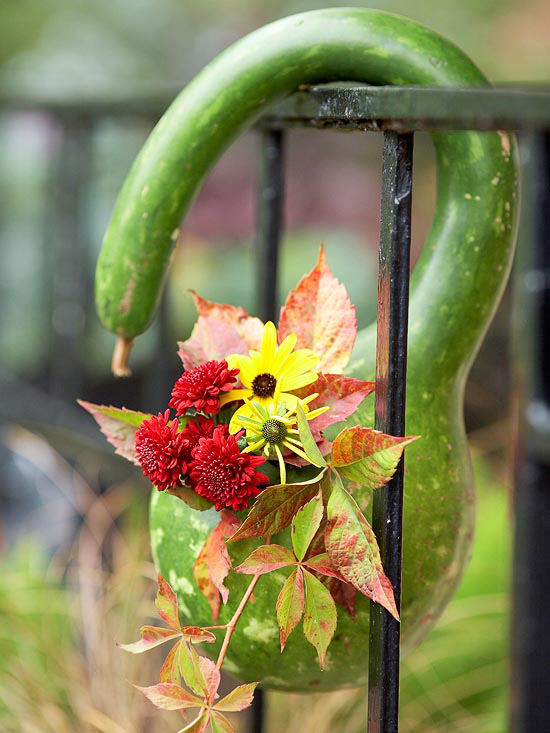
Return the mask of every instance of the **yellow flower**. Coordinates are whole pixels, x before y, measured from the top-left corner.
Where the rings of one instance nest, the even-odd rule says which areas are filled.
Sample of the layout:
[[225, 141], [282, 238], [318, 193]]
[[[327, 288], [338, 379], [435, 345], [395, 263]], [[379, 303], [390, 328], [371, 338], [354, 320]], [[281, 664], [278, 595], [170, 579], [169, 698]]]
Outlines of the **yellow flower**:
[[283, 448], [289, 449], [307, 461], [311, 462], [304, 450], [297, 427], [297, 403], [301, 402], [307, 421], [312, 420], [329, 409], [329, 407], [322, 407], [308, 412], [307, 404], [319, 396], [315, 393], [302, 400], [294, 399], [293, 406], [288, 409], [286, 404], [280, 398], [277, 390], [272, 401], [262, 403], [244, 398], [245, 404], [234, 414], [230, 422], [229, 431], [233, 434], [244, 428], [246, 432], [246, 439], [249, 444], [243, 452], [263, 451], [267, 458], [273, 452], [279, 461], [280, 479], [281, 484], [286, 483], [286, 468], [282, 452]]
[[294, 334], [288, 335], [278, 347], [277, 342], [277, 334], [273, 322], [267, 322], [264, 327], [260, 352], [251, 350], [248, 355], [231, 355], [226, 358], [230, 368], [240, 370], [239, 375], [243, 388], [232, 390], [224, 394], [220, 401], [220, 407], [232, 401], [249, 398], [261, 404], [266, 404], [272, 401], [277, 390], [281, 401], [289, 407], [296, 403], [296, 396], [289, 393], [316, 381], [318, 377], [314, 370], [320, 358], [307, 348], [294, 350], [298, 337]]

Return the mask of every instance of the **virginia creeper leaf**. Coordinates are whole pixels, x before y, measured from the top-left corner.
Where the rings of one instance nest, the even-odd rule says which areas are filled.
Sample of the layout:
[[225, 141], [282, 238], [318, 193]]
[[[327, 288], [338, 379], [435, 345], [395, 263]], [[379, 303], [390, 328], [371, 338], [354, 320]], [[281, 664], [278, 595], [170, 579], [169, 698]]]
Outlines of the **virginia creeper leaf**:
[[317, 495], [298, 510], [293, 518], [291, 526], [291, 535], [294, 552], [299, 561], [303, 559], [308, 549], [310, 544], [318, 529], [323, 518], [324, 507], [320, 490]]
[[189, 688], [198, 695], [206, 696], [209, 690], [209, 686], [203, 675], [199, 657], [193, 645], [182, 642], [180, 646], [179, 661], [179, 669], [181, 676]]
[[93, 416], [106, 438], [115, 447], [115, 453], [122, 456], [136, 465], [140, 465], [135, 454], [135, 432], [145, 419], [150, 419], [152, 415], [123, 408], [118, 408], [111, 406], [97, 405], [81, 400], [76, 401]]
[[321, 454], [312, 434], [307, 420], [301, 403], [299, 400], [296, 404], [296, 410], [297, 422], [300, 440], [309, 461], [314, 465], [318, 467], [322, 467], [327, 465], [325, 460]]
[[216, 703], [215, 709], [228, 712], [235, 712], [244, 710], [252, 704], [255, 689], [258, 683], [254, 681], [254, 683], [243, 684], [235, 688], [225, 697]]
[[196, 718], [177, 733], [203, 733], [208, 725], [210, 718], [210, 714], [208, 710], [204, 709], [205, 710], [201, 710], [197, 718]]
[[140, 630], [141, 638], [139, 641], [128, 644], [117, 644], [118, 647], [131, 653], [141, 653], [149, 650], [172, 639], [178, 638], [180, 634], [178, 630], [169, 629], [151, 626], [143, 626]]
[[344, 578], [362, 593], [383, 606], [398, 620], [399, 616], [395, 603], [393, 588], [383, 569], [377, 541], [372, 529], [355, 501], [343, 487], [339, 479], [335, 477], [327, 507], [328, 520], [325, 532], [325, 544], [330, 558], [334, 565]]
[[223, 360], [229, 354], [248, 354], [248, 347], [233, 325], [223, 321], [200, 315], [189, 338], [184, 342], [178, 342], [179, 349], [178, 353], [186, 370], [191, 369], [210, 360]]
[[158, 577], [158, 590], [155, 604], [160, 615], [169, 626], [170, 628], [180, 632], [180, 627], [177, 597], [170, 585], [159, 572]]
[[355, 307], [351, 303], [345, 288], [334, 276], [327, 265], [323, 247], [321, 245], [318, 262], [314, 269], [300, 280], [296, 289], [291, 291], [281, 311], [278, 331], [280, 343], [288, 334], [295, 333], [298, 337], [297, 347], [308, 347], [321, 357], [318, 367], [319, 371], [341, 373], [347, 364], [351, 355], [357, 331]]
[[263, 332], [263, 323], [259, 318], [249, 316], [247, 312], [241, 307], [225, 304], [219, 304], [206, 300], [193, 291], [191, 291], [199, 316], [204, 316], [227, 323], [233, 326], [239, 335], [244, 341], [249, 349], [260, 350]]
[[179, 658], [180, 653], [183, 642], [180, 640], [172, 647], [165, 660], [160, 671], [160, 682], [180, 684], [181, 680], [181, 675], [180, 671]]
[[326, 651], [336, 629], [337, 615], [335, 604], [328, 590], [316, 577], [306, 570], [303, 570], [305, 591], [304, 633], [307, 639], [317, 650], [321, 670], [325, 665]]
[[211, 704], [215, 700], [220, 682], [220, 672], [215, 663], [211, 660], [209, 658], [200, 656], [198, 659], [198, 664], [204, 684], [203, 690], [207, 699]]
[[356, 619], [355, 598], [357, 593], [357, 589], [345, 581], [336, 579], [335, 577], [323, 576], [322, 582], [328, 589], [335, 603], [343, 607], [352, 619], [355, 621]]
[[300, 508], [317, 494], [322, 473], [312, 479], [301, 483], [268, 487], [260, 494], [245, 520], [238, 530], [229, 538], [231, 542], [246, 538], [272, 536], [290, 525], [293, 516]]
[[339, 573], [330, 559], [328, 553], [322, 553], [309, 558], [303, 562], [303, 565], [316, 572], [342, 580], [344, 580], [343, 576]]
[[217, 620], [221, 604], [221, 597], [217, 588], [214, 584], [211, 578], [206, 559], [207, 551], [207, 545], [205, 544], [200, 551], [193, 568], [193, 575], [199, 591], [204, 595], [211, 609], [213, 621]]
[[342, 431], [333, 442], [331, 464], [338, 469], [339, 473], [349, 479], [373, 489], [378, 488], [386, 484], [392, 477], [405, 447], [419, 436], [401, 437], [390, 436], [373, 429], [356, 426]]
[[261, 546], [254, 550], [239, 566], [235, 568], [236, 572], [253, 575], [258, 574], [265, 574], [271, 572], [280, 568], [295, 564], [296, 560], [292, 552], [288, 549], [282, 546], [275, 544]]
[[203, 700], [193, 695], [177, 684], [161, 682], [153, 686], [146, 687], [134, 686], [138, 689], [155, 705], [160, 708], [168, 710], [179, 710], [192, 707], [201, 707], [203, 704]]
[[236, 733], [236, 731], [227, 718], [221, 713], [214, 710], [211, 716], [210, 721], [213, 733]]
[[200, 627], [189, 626], [181, 627], [181, 633], [184, 639], [194, 644], [203, 642], [212, 643], [216, 641], [216, 638], [214, 634], [208, 630]]
[[304, 584], [302, 568], [298, 566], [286, 580], [279, 594], [276, 605], [277, 620], [280, 630], [280, 636], [281, 652], [283, 651], [288, 637], [300, 621], [304, 610], [305, 604]]

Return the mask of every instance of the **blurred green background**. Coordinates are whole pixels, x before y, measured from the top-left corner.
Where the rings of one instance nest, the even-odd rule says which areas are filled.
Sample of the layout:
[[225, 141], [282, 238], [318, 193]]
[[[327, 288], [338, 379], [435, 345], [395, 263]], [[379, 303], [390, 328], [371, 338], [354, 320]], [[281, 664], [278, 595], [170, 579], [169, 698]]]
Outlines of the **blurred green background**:
[[[138, 149], [175, 93], [228, 44], [260, 25], [293, 12], [350, 3], [267, 0], [1, 0], [0, 5], [0, 457], [0, 489], [3, 507], [0, 529], [0, 729], [5, 732], [96, 731], [123, 733], [175, 730], [177, 717], [153, 714], [148, 703], [135, 696], [127, 679], [145, 683], [156, 671], [154, 660], [129, 659], [114, 648], [113, 639], [130, 640], [151, 611], [154, 588], [146, 528], [147, 486], [130, 466], [113, 456], [89, 420], [73, 403], [76, 397], [152, 411], [162, 409], [179, 368], [174, 342], [187, 336], [195, 318], [189, 287], [209, 298], [254, 309], [254, 245], [257, 139], [252, 131], [234, 144], [210, 175], [185, 224], [159, 319], [136, 344], [132, 379], [115, 382], [108, 373], [113, 337], [102, 329], [93, 309], [93, 275], [95, 260], [116, 194]], [[480, 507], [474, 559], [457, 597], [433, 632], [405, 662], [402, 686], [402, 730], [406, 733], [456, 732], [497, 733], [505, 729], [507, 692], [509, 535], [505, 478], [509, 459], [509, 367], [510, 298], [507, 294], [471, 374], [466, 397], [466, 418], [479, 479]], [[280, 300], [314, 262], [320, 241], [324, 241], [331, 267], [348, 288], [362, 326], [375, 317], [381, 150], [379, 134], [291, 131], [287, 143], [285, 234], [281, 263]], [[550, 7], [547, 0], [426, 0], [351, 4], [404, 14], [446, 35], [470, 54], [494, 82], [549, 82]], [[268, 698], [268, 731], [365, 731], [365, 690], [308, 699], [273, 695]], [[419, 133], [415, 145], [413, 252], [416, 257], [432, 219], [435, 184], [432, 149], [428, 137]]]

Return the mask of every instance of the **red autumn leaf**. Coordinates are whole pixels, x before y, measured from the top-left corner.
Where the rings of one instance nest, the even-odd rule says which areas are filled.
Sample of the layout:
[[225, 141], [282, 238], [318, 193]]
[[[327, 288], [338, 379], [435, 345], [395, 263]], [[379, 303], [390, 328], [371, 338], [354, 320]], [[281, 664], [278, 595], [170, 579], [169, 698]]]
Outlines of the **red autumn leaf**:
[[305, 601], [303, 572], [301, 567], [297, 567], [286, 580], [279, 594], [276, 604], [276, 609], [277, 619], [280, 630], [280, 636], [281, 652], [283, 651], [288, 637], [300, 621], [305, 607]]
[[318, 262], [314, 269], [300, 280], [296, 289], [290, 293], [281, 311], [278, 331], [280, 343], [288, 334], [295, 333], [298, 337], [297, 346], [309, 348], [320, 356], [319, 371], [341, 373], [347, 364], [351, 355], [357, 331], [355, 307], [351, 303], [345, 288], [335, 277], [327, 265], [323, 247], [321, 245]]
[[203, 733], [208, 725], [211, 719], [210, 712], [206, 709], [200, 711], [199, 715], [192, 721], [182, 729], [177, 733]]
[[184, 342], [178, 342], [179, 349], [178, 353], [186, 370], [188, 370], [212, 360], [220, 361], [230, 354], [248, 354], [247, 346], [234, 327], [226, 322], [203, 316], [199, 316], [189, 339]]
[[201, 707], [204, 701], [193, 695], [177, 684], [161, 682], [153, 686], [146, 687], [134, 686], [138, 689], [155, 705], [160, 708], [168, 710], [180, 710], [192, 707]]
[[378, 488], [386, 484], [392, 478], [405, 447], [416, 440], [418, 436], [402, 437], [390, 436], [373, 429], [356, 426], [342, 431], [333, 442], [331, 464], [338, 468], [338, 472], [350, 480], [372, 489]]
[[179, 660], [179, 654], [183, 643], [180, 639], [172, 648], [168, 654], [161, 668], [159, 680], [164, 683], [171, 683], [180, 684], [181, 678]]
[[312, 570], [323, 575], [329, 576], [343, 581], [344, 579], [334, 566], [327, 552], [325, 552], [309, 558], [303, 562], [303, 565]]
[[321, 670], [325, 665], [326, 651], [334, 634], [337, 622], [337, 614], [335, 604], [327, 588], [310, 572], [303, 569], [305, 590], [304, 633], [309, 642], [317, 649]]
[[375, 383], [362, 381], [347, 377], [340, 374], [325, 374], [321, 373], [315, 382], [301, 389], [297, 394], [302, 399], [314, 393], [319, 395], [308, 406], [311, 411], [327, 405], [330, 409], [308, 423], [314, 438], [322, 455], [327, 455], [330, 451], [331, 442], [322, 436], [322, 431], [331, 425], [343, 421], [355, 412], [363, 400], [375, 390]]
[[177, 596], [167, 581], [166, 581], [159, 572], [158, 577], [158, 590], [155, 604], [160, 615], [170, 628], [180, 633], [180, 629]]
[[383, 606], [398, 620], [399, 616], [395, 603], [393, 588], [383, 569], [377, 540], [371, 528], [354, 499], [343, 487], [339, 479], [335, 477], [327, 507], [328, 520], [325, 532], [325, 543], [328, 554], [334, 565], [348, 583], [350, 583], [362, 593]]
[[219, 523], [206, 539], [205, 543], [198, 556], [194, 568], [194, 576], [198, 586], [207, 599], [211, 607], [214, 620], [216, 620], [219, 612], [220, 605], [220, 597], [226, 604], [229, 591], [223, 583], [231, 567], [231, 563], [227, 549], [225, 540], [235, 532], [240, 525], [240, 521], [236, 515], [227, 510], [221, 512]]
[[236, 533], [229, 538], [231, 542], [246, 538], [272, 536], [289, 526], [296, 512], [317, 494], [319, 483], [324, 471], [313, 479], [300, 483], [268, 487], [260, 494], [245, 520]]
[[275, 544], [270, 545], [263, 545], [254, 550], [235, 570], [239, 573], [255, 575], [256, 574], [265, 574], [273, 571], [296, 563], [296, 559], [290, 550], [282, 546]]
[[118, 408], [111, 406], [97, 405], [80, 400], [76, 401], [93, 416], [106, 438], [115, 447], [115, 453], [122, 456], [136, 465], [140, 465], [135, 454], [135, 432], [144, 420], [151, 418], [150, 414], [135, 411], [124, 408]]
[[179, 631], [165, 628], [150, 626], [143, 626], [140, 630], [141, 638], [139, 641], [128, 644], [117, 644], [118, 647], [131, 653], [141, 653], [149, 650], [172, 639], [178, 638], [180, 635]]
[[247, 312], [241, 307], [225, 304], [218, 304], [207, 300], [203, 298], [195, 292], [191, 291], [199, 316], [204, 316], [230, 324], [234, 327], [249, 349], [260, 350], [263, 332], [263, 323], [259, 318], [249, 316]]
[[220, 712], [214, 710], [211, 715], [210, 722], [212, 729], [212, 733], [236, 733], [236, 731], [227, 718]]
[[255, 689], [258, 683], [254, 681], [254, 683], [243, 684], [235, 688], [215, 705], [215, 709], [227, 712], [236, 712], [244, 710], [252, 704]]
[[317, 495], [298, 510], [293, 518], [291, 528], [291, 535], [294, 552], [299, 562], [303, 559], [318, 529], [323, 518], [324, 507], [320, 490]]
[[343, 607], [352, 619], [356, 621], [355, 597], [358, 591], [353, 586], [346, 582], [329, 576], [323, 576], [322, 581], [329, 591], [335, 603]]

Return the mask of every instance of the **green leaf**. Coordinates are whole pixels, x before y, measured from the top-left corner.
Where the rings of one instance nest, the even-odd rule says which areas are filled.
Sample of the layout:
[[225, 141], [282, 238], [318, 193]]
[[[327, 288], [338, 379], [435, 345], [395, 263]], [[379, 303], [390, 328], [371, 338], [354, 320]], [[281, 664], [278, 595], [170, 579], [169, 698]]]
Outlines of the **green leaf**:
[[181, 680], [181, 677], [179, 661], [179, 657], [181, 650], [182, 641], [180, 640], [172, 647], [165, 660], [160, 671], [160, 682], [180, 684]]
[[179, 630], [168, 629], [159, 627], [149, 626], [143, 626], [140, 630], [141, 638], [139, 641], [128, 644], [117, 644], [117, 646], [123, 650], [134, 654], [138, 653], [142, 653], [168, 641], [180, 637]]
[[155, 604], [160, 615], [170, 628], [178, 632], [180, 631], [180, 627], [177, 597], [168, 582], [158, 573], [158, 590]]
[[305, 585], [304, 633], [307, 639], [317, 650], [321, 670], [325, 665], [326, 651], [336, 629], [337, 619], [336, 606], [328, 590], [318, 579], [307, 570], [303, 570]]
[[211, 725], [213, 733], [236, 733], [235, 729], [228, 720], [223, 714], [219, 712], [213, 711], [210, 720]]
[[78, 404], [89, 412], [94, 418], [107, 439], [114, 447], [116, 453], [122, 456], [136, 465], [140, 465], [135, 454], [135, 432], [145, 419], [150, 419], [152, 415], [123, 408], [118, 408], [111, 406], [97, 405], [77, 399]]
[[167, 710], [180, 710], [193, 707], [201, 707], [203, 704], [203, 700], [191, 694], [177, 684], [161, 682], [152, 686], [146, 687], [134, 686], [139, 690], [157, 707]]
[[210, 720], [210, 714], [208, 710], [204, 709], [199, 714], [197, 718], [196, 718], [177, 733], [203, 733], [205, 730]]
[[373, 489], [383, 486], [390, 480], [395, 471], [405, 447], [416, 440], [419, 436], [401, 437], [390, 436], [373, 429], [356, 426], [341, 432], [333, 442], [331, 462], [332, 466], [337, 467], [340, 474], [353, 481]]
[[320, 490], [317, 495], [303, 506], [295, 515], [292, 521], [291, 530], [292, 544], [297, 558], [300, 561], [304, 558], [309, 546], [319, 527], [323, 517], [324, 507]]
[[252, 704], [255, 689], [258, 683], [254, 681], [254, 683], [243, 684], [235, 688], [226, 696], [215, 705], [215, 709], [228, 712], [236, 712], [241, 711], [248, 707]]
[[198, 494], [188, 486], [180, 486], [182, 487], [169, 488], [164, 492], [171, 495], [181, 500], [191, 508], [198, 511], [205, 511], [212, 508], [212, 504]]
[[319, 489], [319, 483], [324, 471], [310, 480], [299, 483], [286, 485], [284, 484], [266, 488], [259, 496], [242, 525], [229, 539], [230, 542], [253, 537], [263, 537], [275, 535], [290, 525], [294, 515], [299, 509], [316, 495]]
[[257, 574], [265, 574], [290, 565], [295, 564], [296, 560], [292, 552], [288, 549], [282, 546], [275, 544], [261, 546], [254, 550], [239, 566], [235, 568], [235, 572], [254, 575]]
[[354, 499], [343, 487], [338, 476], [333, 474], [332, 492], [327, 505], [328, 522], [325, 531], [325, 543], [328, 554], [333, 564], [347, 582], [350, 583], [362, 593], [383, 606], [398, 620], [399, 616], [395, 602], [393, 588], [383, 569], [378, 544], [373, 531]]
[[194, 646], [183, 641], [180, 646], [179, 659], [179, 669], [181, 676], [189, 688], [198, 695], [206, 696], [208, 689], [208, 685], [202, 673], [199, 661], [201, 659], [195, 650]]
[[287, 638], [300, 621], [305, 607], [305, 600], [303, 574], [301, 567], [297, 567], [286, 580], [277, 599], [276, 607], [277, 619], [280, 630], [280, 635], [281, 653], [286, 645]]
[[312, 434], [305, 415], [301, 402], [298, 400], [296, 404], [296, 410], [297, 422], [300, 440], [309, 461], [314, 465], [318, 467], [323, 467], [327, 465], [318, 447]]

